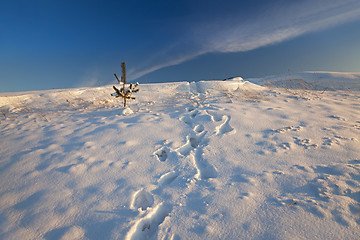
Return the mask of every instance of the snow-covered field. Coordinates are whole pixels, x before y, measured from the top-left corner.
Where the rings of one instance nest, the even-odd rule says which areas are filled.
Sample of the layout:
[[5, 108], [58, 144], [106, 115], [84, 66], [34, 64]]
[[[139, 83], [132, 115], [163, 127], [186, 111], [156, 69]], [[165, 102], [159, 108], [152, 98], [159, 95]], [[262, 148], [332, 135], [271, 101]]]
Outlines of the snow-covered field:
[[121, 100], [110, 97], [112, 87], [72, 89], [0, 94], [0, 239], [243, 239], [359, 239], [360, 232], [360, 73], [305, 72], [297, 74], [287, 74], [259, 79], [216, 81], [143, 84], [128, 108], [123, 109]]

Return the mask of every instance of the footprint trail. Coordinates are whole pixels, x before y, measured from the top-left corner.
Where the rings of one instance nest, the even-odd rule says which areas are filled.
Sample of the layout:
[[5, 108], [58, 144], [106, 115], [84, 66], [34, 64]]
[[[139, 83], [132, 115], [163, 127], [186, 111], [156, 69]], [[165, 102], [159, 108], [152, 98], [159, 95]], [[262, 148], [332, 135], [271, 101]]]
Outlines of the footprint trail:
[[[194, 104], [189, 108], [185, 108], [185, 112], [178, 117], [179, 121], [185, 123], [189, 132], [185, 138], [185, 143], [174, 149], [169, 145], [165, 145], [156, 150], [153, 154], [159, 162], [167, 162], [169, 158], [176, 159], [174, 169], [169, 169], [160, 176], [156, 182], [157, 187], [149, 193], [146, 189], [141, 189], [135, 193], [132, 201], [131, 208], [140, 210], [147, 214], [145, 217], [139, 216], [129, 231], [127, 235], [126, 239], [147, 239], [156, 237], [159, 226], [175, 207], [180, 207], [184, 203], [188, 202], [186, 199], [189, 194], [198, 187], [202, 188], [203, 182], [218, 176], [218, 171], [208, 160], [203, 150], [211, 148], [210, 142], [210, 138], [218, 138], [227, 135], [235, 134], [236, 130], [230, 124], [231, 117], [212, 109], [218, 109], [215, 107], [204, 107], [201, 100], [205, 98], [205, 91], [198, 92], [198, 87], [190, 92], [191, 96], [189, 98]], [[181, 197], [177, 197], [173, 198], [165, 193], [167, 188], [172, 188], [172, 192], [176, 188]], [[164, 142], [172, 142], [165, 138]], [[173, 204], [166, 204], [170, 200]], [[196, 186], [198, 181], [201, 186]]]

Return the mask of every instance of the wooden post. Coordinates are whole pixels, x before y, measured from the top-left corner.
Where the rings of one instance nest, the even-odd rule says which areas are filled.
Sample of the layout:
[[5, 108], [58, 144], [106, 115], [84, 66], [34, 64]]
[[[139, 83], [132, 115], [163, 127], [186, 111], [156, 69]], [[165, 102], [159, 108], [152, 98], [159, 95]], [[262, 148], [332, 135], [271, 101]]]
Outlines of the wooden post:
[[124, 84], [126, 84], [126, 63], [124, 62], [121, 63], [122, 73], [122, 78], [124, 79], [122, 79]]
[[[126, 63], [124, 62], [121, 63], [122, 72], [122, 76], [121, 76], [123, 84], [124, 93], [125, 93], [126, 77]], [[124, 100], [124, 107], [126, 107], [126, 93], [123, 98]]]

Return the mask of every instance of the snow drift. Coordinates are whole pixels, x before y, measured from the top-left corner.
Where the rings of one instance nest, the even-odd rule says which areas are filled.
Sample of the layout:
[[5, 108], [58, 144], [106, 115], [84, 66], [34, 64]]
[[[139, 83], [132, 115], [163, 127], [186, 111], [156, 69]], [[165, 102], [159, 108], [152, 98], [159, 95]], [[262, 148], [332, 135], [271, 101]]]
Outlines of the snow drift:
[[307, 72], [254, 79], [235, 78], [227, 81], [212, 81], [147, 84], [141, 85], [135, 101], [129, 103], [129, 108], [121, 108], [122, 102], [110, 96], [112, 90], [111, 86], [18, 93], [0, 93], [1, 122], [0, 129], [0, 239], [357, 239], [360, 232], [360, 73]]

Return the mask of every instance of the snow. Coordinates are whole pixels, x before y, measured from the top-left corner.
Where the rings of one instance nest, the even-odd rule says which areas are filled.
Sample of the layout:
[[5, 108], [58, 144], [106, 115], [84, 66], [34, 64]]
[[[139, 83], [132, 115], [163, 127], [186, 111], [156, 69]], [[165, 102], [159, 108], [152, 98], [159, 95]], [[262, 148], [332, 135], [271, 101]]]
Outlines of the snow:
[[142, 84], [127, 108], [123, 108], [121, 100], [111, 97], [112, 86], [0, 94], [1, 123], [0, 128], [0, 239], [241, 239], [357, 239], [360, 233], [360, 73], [303, 72], [253, 79], [234, 78], [226, 81], [212, 81]]

